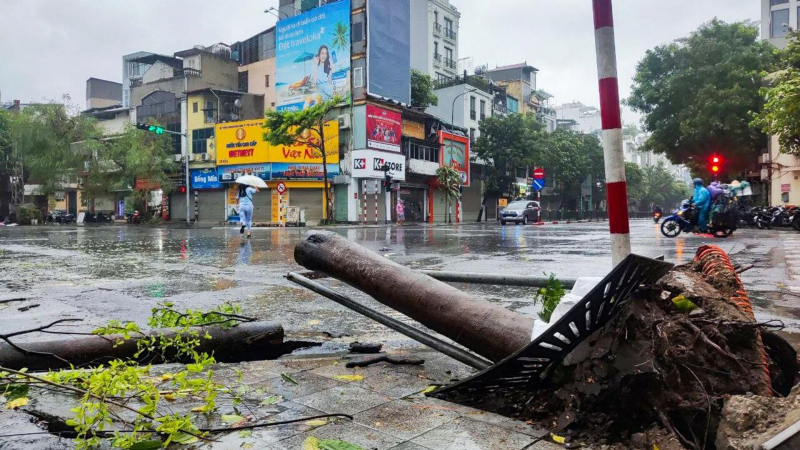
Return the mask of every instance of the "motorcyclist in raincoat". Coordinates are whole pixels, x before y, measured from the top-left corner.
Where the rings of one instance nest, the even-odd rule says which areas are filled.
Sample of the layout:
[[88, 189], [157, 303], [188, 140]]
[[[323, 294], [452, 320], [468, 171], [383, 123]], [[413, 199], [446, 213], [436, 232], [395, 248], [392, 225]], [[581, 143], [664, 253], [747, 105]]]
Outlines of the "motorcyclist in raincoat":
[[693, 201], [698, 211], [698, 224], [701, 232], [708, 232], [709, 216], [711, 205], [711, 196], [708, 190], [703, 185], [703, 180], [698, 178], [694, 179], [695, 192], [694, 192]]

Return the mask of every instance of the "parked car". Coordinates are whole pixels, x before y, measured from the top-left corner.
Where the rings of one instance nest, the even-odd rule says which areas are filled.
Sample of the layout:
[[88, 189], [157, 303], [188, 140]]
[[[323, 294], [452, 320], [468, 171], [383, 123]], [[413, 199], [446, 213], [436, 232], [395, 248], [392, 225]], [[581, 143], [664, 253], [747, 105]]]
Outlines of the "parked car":
[[509, 222], [520, 223], [524, 225], [535, 222], [537, 221], [537, 217], [540, 207], [539, 203], [535, 201], [529, 201], [524, 200], [511, 202], [506, 208], [501, 210], [499, 219], [502, 225], [505, 225]]

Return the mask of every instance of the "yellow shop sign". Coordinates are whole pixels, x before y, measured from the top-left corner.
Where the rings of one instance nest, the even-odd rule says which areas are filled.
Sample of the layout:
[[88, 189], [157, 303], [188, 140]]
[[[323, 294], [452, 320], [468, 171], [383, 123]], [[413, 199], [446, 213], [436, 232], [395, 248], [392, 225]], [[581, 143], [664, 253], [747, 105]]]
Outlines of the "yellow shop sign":
[[[303, 134], [295, 145], [285, 146], [272, 146], [262, 139], [265, 131], [263, 119], [239, 122], [220, 124], [216, 125], [217, 157], [217, 165], [233, 165], [278, 162], [318, 164], [322, 162], [322, 153], [308, 143], [316, 144], [320, 140], [314, 132], [308, 131]], [[334, 164], [339, 162], [339, 132], [338, 121], [331, 121], [325, 124], [325, 148], [328, 164]]]

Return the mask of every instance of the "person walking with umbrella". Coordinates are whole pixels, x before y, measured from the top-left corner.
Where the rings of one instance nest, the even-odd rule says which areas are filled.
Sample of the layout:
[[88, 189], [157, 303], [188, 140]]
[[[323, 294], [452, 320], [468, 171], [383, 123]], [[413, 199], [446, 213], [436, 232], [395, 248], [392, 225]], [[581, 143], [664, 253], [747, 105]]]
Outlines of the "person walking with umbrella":
[[240, 224], [241, 222], [240, 234], [246, 233], [247, 239], [251, 238], [252, 221], [254, 208], [253, 201], [253, 196], [259, 192], [259, 188], [267, 188], [266, 183], [260, 178], [252, 175], [248, 175], [237, 178], [236, 182], [239, 186], [238, 193]]

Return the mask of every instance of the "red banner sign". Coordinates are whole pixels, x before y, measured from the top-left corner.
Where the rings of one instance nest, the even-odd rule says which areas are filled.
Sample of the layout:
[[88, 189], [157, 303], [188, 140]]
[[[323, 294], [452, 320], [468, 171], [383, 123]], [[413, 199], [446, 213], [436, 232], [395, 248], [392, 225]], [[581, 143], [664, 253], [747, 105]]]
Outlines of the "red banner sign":
[[402, 114], [384, 109], [376, 106], [368, 104], [366, 110], [367, 147], [371, 149], [387, 151], [398, 153], [402, 152], [401, 144], [402, 126]]

